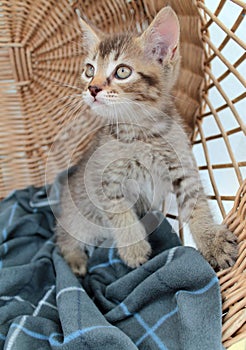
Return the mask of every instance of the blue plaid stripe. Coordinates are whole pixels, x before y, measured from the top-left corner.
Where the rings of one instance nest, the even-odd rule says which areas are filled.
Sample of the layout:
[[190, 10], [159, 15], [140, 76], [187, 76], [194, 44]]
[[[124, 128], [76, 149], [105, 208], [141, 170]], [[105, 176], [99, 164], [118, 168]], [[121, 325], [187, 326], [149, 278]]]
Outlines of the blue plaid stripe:
[[[150, 335], [153, 337], [154, 332], [169, 318], [171, 317], [178, 312], [178, 307], [176, 307], [176, 308], [167, 314], [166, 314], [158, 320], [154, 326], [150, 328], [149, 329], [143, 336], [136, 341], [136, 344], [137, 346], [141, 344], [144, 340], [144, 339]], [[167, 349], [165, 346], [164, 349]]]
[[[10, 207], [10, 210], [8, 220], [7, 226], [2, 230], [2, 242], [5, 242], [7, 238], [7, 229], [12, 223], [16, 210], [18, 206], [18, 203], [16, 202], [13, 204], [2, 213], [1, 215], [6, 215], [5, 211], [9, 210]], [[0, 271], [3, 267], [3, 260], [4, 259], [0, 258]], [[4, 254], [6, 254], [8, 250], [8, 249], [5, 243], [4, 250]]]
[[109, 261], [111, 264], [112, 265], [114, 251], [114, 247], [113, 245], [110, 249], [109, 247], [108, 256]]
[[[3, 243], [6, 239], [7, 237], [7, 231], [5, 228], [2, 232]], [[1, 270], [3, 266], [3, 262], [1, 257], [0, 259], [0, 270]], [[4, 255], [6, 255], [6, 251], [9, 249], [6, 249], [6, 242], [5, 244], [4, 251]]]
[[[10, 226], [13, 220], [15, 212], [18, 206], [18, 202], [14, 202], [14, 204], [12, 204], [4, 210], [2, 211], [4, 212], [0, 213], [0, 217], [3, 216], [9, 216], [8, 218], [8, 222], [7, 226]], [[9, 211], [9, 215], [8, 213]]]
[[[6, 255], [8, 252], [8, 245], [9, 244], [5, 243], [3, 245], [3, 255]], [[0, 270], [2, 268], [3, 264], [3, 262], [1, 258], [0, 260]]]
[[10, 214], [9, 218], [8, 225], [9, 227], [12, 223], [14, 216], [16, 210], [18, 206], [18, 203], [16, 202], [12, 205]]
[[158, 345], [159, 349], [164, 350], [168, 350], [166, 346], [164, 344], [162, 340], [154, 333], [153, 328], [151, 328], [148, 326], [140, 315], [136, 313], [137, 314], [134, 314], [135, 319], [139, 322], [139, 323], [146, 331], [144, 339], [140, 339], [135, 343], [137, 346], [148, 336], [150, 336], [154, 342]]
[[128, 309], [124, 303], [122, 301], [122, 303], [118, 305], [122, 308], [125, 315], [128, 316], [132, 315], [132, 314]]
[[10, 302], [8, 301], [13, 301], [26, 303], [28, 304], [34, 309], [37, 307], [28, 300], [24, 299], [18, 295], [11, 296], [3, 295], [5, 296], [0, 296], [0, 300], [3, 301]]
[[96, 265], [95, 265], [89, 269], [89, 273], [90, 273], [95, 270], [101, 268], [105, 268], [113, 265], [118, 263], [122, 263], [122, 261], [121, 260], [117, 258], [113, 258], [114, 252], [114, 247], [110, 247], [108, 253], [108, 260], [107, 262]]
[[[178, 306], [168, 313], [164, 315], [151, 327], [146, 323], [140, 315], [139, 313], [131, 313], [123, 302], [119, 304], [119, 305], [123, 311], [126, 316], [128, 316], [132, 315], [145, 330], [146, 331], [135, 343], [138, 347], [149, 335], [153, 341], [157, 344], [159, 349], [164, 350], [168, 350], [167, 348], [161, 340], [155, 333], [156, 330], [167, 320], [174, 315], [179, 311]], [[210, 290], [214, 285], [218, 283], [218, 279], [215, 275], [208, 284], [202, 288], [195, 291], [187, 291], [183, 290], [179, 291], [174, 295], [178, 296], [181, 293], [186, 293], [194, 295], [200, 295]]]
[[9, 244], [5, 243], [3, 245], [4, 254], [6, 255], [8, 252], [8, 245]]
[[77, 291], [75, 292], [80, 292], [85, 293], [85, 290], [81, 287], [73, 286], [69, 286], [71, 287], [67, 287], [62, 289], [58, 292], [56, 296], [56, 300], [58, 301], [59, 297], [63, 294], [69, 292], [69, 293], [72, 292]]
[[143, 328], [145, 329], [146, 333], [138, 340], [134, 343], [138, 346], [146, 337], [150, 336], [152, 339], [157, 345], [160, 350], [168, 350], [161, 339], [154, 333], [154, 331], [153, 327], [149, 327], [148, 325], [143, 319], [138, 312], [133, 314], [128, 310], [127, 306], [123, 303], [121, 303], [120, 306], [124, 312], [126, 316], [133, 315], [134, 317]]
[[6, 241], [7, 237], [7, 230], [5, 227], [2, 232], [3, 241]]
[[4, 336], [4, 335], [0, 333], [0, 340], [6, 340], [6, 336]]
[[[118, 330], [115, 326], [107, 325], [108, 326], [100, 325], [94, 326], [78, 330], [70, 334], [63, 338], [63, 334], [59, 333], [52, 333], [48, 336], [41, 333], [36, 332], [32, 331], [25, 327], [19, 324], [13, 323], [10, 328], [16, 328], [24, 333], [29, 336], [36, 339], [41, 340], [49, 341], [50, 344], [57, 347], [62, 346], [65, 344], [67, 344], [72, 341], [88, 332], [94, 331], [105, 328], [105, 329], [109, 329], [109, 328]], [[60, 337], [64, 340], [60, 341], [54, 338], [57, 338]]]
[[[219, 281], [217, 276], [214, 276], [214, 278], [212, 278], [210, 282], [204, 287], [195, 291], [185, 291], [186, 293], [195, 295], [199, 295], [205, 293], [212, 287], [216, 284], [219, 284]], [[178, 294], [183, 291], [180, 291], [175, 294]]]

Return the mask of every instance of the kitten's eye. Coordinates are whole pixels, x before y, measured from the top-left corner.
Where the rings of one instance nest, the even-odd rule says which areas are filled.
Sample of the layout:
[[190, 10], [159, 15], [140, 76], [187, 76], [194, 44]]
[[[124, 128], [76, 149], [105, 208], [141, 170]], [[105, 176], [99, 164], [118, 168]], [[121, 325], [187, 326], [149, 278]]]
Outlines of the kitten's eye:
[[115, 77], [118, 79], [125, 79], [129, 77], [131, 75], [132, 71], [129, 67], [125, 66], [121, 66], [116, 70]]
[[94, 67], [90, 64], [87, 64], [85, 69], [85, 73], [86, 77], [90, 78], [94, 76], [94, 71], [95, 71]]

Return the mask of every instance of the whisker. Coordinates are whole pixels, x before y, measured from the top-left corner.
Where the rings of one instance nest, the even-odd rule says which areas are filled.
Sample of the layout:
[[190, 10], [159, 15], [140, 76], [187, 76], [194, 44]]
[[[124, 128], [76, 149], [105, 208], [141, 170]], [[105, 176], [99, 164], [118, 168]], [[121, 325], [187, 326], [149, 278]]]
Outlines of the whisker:
[[129, 115], [127, 112], [128, 119], [130, 120], [130, 123], [132, 131], [133, 136], [136, 140], [136, 135], [134, 125], [132, 121], [131, 116], [134, 114], [132, 113], [131, 112], [131, 111], [129, 107], [130, 105], [130, 103], [127, 103], [128, 110], [130, 110], [130, 111]]
[[[121, 101], [122, 104], [127, 104], [127, 106], [134, 104], [138, 104], [136, 105], [141, 108], [142, 112], [146, 117], [154, 122], [158, 121], [153, 117], [149, 111], [145, 109], [142, 105], [136, 102], [129, 99], [124, 98], [124, 101]], [[135, 121], [137, 127], [142, 131], [143, 135], [147, 138], [150, 136], [154, 137], [153, 136], [153, 132], [149, 129], [143, 129], [142, 124], [137, 118], [137, 115], [133, 112], [135, 111], [131, 111], [131, 116]], [[159, 115], [161, 112], [164, 116], [166, 114], [155, 108]], [[157, 131], [155, 131], [155, 135]], [[128, 102], [129, 101], [131, 102]], [[160, 135], [161, 137], [161, 134]]]
[[63, 114], [64, 112], [64, 116], [59, 121], [59, 123], [63, 123], [63, 122], [67, 117], [69, 114], [70, 112], [70, 116], [68, 120], [70, 120], [73, 116], [74, 111], [77, 107], [78, 109], [83, 107], [83, 103], [82, 99], [74, 98], [73, 99], [73, 100], [66, 103], [61, 106], [60, 105], [60, 109], [56, 114], [57, 117]]
[[82, 89], [76, 86], [73, 86], [68, 84], [62, 83], [57, 83], [59, 84], [54, 84], [54, 86], [61, 86], [70, 88], [76, 90], [82, 91]]
[[[128, 127], [129, 124], [131, 124], [130, 125], [132, 129], [132, 133], [134, 136], [135, 138], [135, 135], [133, 127], [130, 116], [129, 117], [128, 113], [126, 114], [124, 112], [124, 115], [126, 115], [128, 119], [129, 119], [129, 123], [127, 123], [125, 122], [121, 124], [124, 124], [124, 127], [126, 131], [126, 133], [128, 137], [129, 139], [130, 137], [130, 133]], [[124, 121], [124, 116], [123, 118]]]
[[[77, 113], [82, 106], [82, 100], [81, 103], [79, 103], [75, 105], [73, 105], [71, 109], [67, 109], [66, 107], [66, 112], [65, 110], [63, 118], [59, 120], [59, 124], [63, 124], [65, 119], [67, 119], [68, 117], [67, 123], [68, 123], [72, 120], [77, 118], [78, 117], [78, 113]], [[58, 114], [62, 114], [63, 108], [60, 113]]]
[[77, 27], [73, 25], [70, 23], [66, 23], [66, 27], [69, 27], [73, 29], [77, 33], [78, 37], [79, 35], [82, 36], [82, 31], [80, 30], [79, 21], [78, 23], [76, 19], [77, 26], [78, 25]]
[[[148, 138], [147, 132], [145, 131], [139, 123], [133, 110], [132, 112], [130, 106], [131, 108], [131, 103], [127, 102], [126, 101], [127, 106], [126, 106], [129, 112], [128, 114], [127, 112], [127, 116], [130, 121], [131, 127], [132, 125], [132, 130], [134, 138], [136, 138], [136, 127], [140, 130], [145, 137]], [[132, 118], [135, 122], [134, 124], [132, 120]]]
[[72, 85], [58, 81], [52, 78], [49, 78], [49, 80], [57, 84], [53, 84], [56, 86], [60, 86], [67, 87], [81, 91], [82, 91], [82, 88], [74, 85]]
[[[157, 121], [145, 107], [146, 106], [144, 106], [139, 103], [135, 101], [133, 101], [129, 99], [124, 98], [125, 100], [129, 101], [134, 104], [141, 108], [144, 114], [145, 115], [149, 117], [153, 122], [156, 122]], [[160, 115], [161, 111], [158, 109], [153, 107], [150, 108], [155, 109]]]
[[51, 108], [55, 105], [59, 106], [58, 105], [58, 103], [64, 101], [62, 100], [71, 99], [71, 101], [67, 103], [71, 103], [74, 102], [76, 103], [80, 101], [81, 99], [78, 98], [78, 96], [81, 97], [80, 93], [75, 95], [68, 95], [60, 97], [55, 98], [54, 100], [48, 103], [46, 107], [47, 109]]

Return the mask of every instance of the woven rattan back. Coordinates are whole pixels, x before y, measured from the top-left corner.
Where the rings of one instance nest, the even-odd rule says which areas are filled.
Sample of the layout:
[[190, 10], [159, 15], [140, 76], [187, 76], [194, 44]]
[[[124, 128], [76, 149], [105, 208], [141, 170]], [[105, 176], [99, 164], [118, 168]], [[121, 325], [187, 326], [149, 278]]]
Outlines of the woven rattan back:
[[[166, 5], [171, 5], [178, 15], [181, 26], [181, 47], [182, 63], [180, 76], [174, 90], [175, 101], [194, 143], [194, 150], [202, 177], [206, 178], [208, 197], [216, 203], [216, 209], [240, 239], [240, 256], [236, 265], [231, 271], [225, 271], [220, 274], [224, 313], [223, 340], [226, 347], [246, 336], [246, 299], [245, 295], [246, 279], [245, 269], [246, 265], [245, 248], [246, 231], [245, 222], [246, 201], [245, 176], [245, 127], [242, 116], [242, 106], [245, 96], [245, 84], [241, 67], [245, 57], [245, 46], [241, 36], [245, 11], [245, 2], [238, 0], [209, 1], [215, 8], [208, 8], [203, 1], [187, 0], [104, 0], [100, 1], [38, 0], [27, 1], [19, 0], [3, 0], [0, 4], [0, 69], [1, 73], [0, 90], [0, 197], [4, 197], [11, 190], [32, 184], [38, 186], [53, 180], [57, 173], [78, 160], [89, 145], [98, 122], [87, 117], [86, 109], [79, 103], [81, 62], [84, 54], [82, 41], [76, 13], [78, 9], [83, 17], [91, 24], [106, 32], [133, 30], [141, 32], [153, 18], [160, 8]], [[233, 6], [236, 14], [230, 25], [224, 24], [223, 13], [228, 6]], [[216, 27], [221, 34], [221, 40], [217, 43], [212, 34]], [[232, 62], [228, 57], [228, 47], [235, 55]], [[228, 85], [237, 86], [237, 89], [226, 89]], [[221, 153], [227, 156], [226, 160], [219, 157]], [[221, 187], [221, 183], [228, 183], [228, 187]]]
[[[0, 189], [1, 196], [6, 195], [11, 189], [23, 187], [29, 184], [41, 185], [44, 181], [45, 168], [48, 155], [50, 160], [47, 181], [52, 181], [58, 170], [65, 169], [69, 161], [75, 162], [81, 155], [93, 134], [96, 121], [88, 120], [85, 115], [81, 115], [80, 105], [75, 95], [79, 93], [79, 80], [83, 47], [79, 25], [74, 9], [78, 7], [84, 17], [98, 28], [107, 32], [136, 29], [140, 31], [151, 21], [159, 9], [170, 1], [103, 1], [99, 2], [81, 1], [70, 6], [68, 0], [54, 1], [35, 1], [29, 2], [12, 0], [8, 2], [7, 8], [2, 5], [2, 31], [0, 35], [1, 55], [0, 59], [1, 73], [0, 97], [2, 118], [0, 133], [1, 140], [0, 149], [1, 154]], [[204, 81], [203, 60], [204, 53], [200, 37], [200, 23], [196, 7], [190, 0], [186, 2], [174, 2], [174, 8], [179, 15], [182, 27], [181, 40], [182, 69], [175, 93], [178, 108], [186, 120], [190, 133], [194, 128], [194, 122], [201, 104], [201, 89]], [[81, 140], [81, 134], [78, 129], [82, 127], [82, 135], [87, 136]], [[191, 53], [195, 54], [196, 64]], [[80, 138], [76, 141], [76, 134]]]

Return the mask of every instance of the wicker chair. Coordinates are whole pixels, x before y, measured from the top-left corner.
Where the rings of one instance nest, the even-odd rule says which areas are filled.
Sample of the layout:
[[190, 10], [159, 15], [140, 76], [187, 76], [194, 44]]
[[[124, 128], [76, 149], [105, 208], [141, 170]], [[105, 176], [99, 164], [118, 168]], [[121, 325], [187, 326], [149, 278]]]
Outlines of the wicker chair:
[[[89, 145], [94, 133], [96, 121], [87, 118], [86, 108], [78, 104], [80, 62], [84, 53], [76, 13], [78, 9], [84, 18], [103, 31], [130, 30], [134, 28], [141, 32], [160, 8], [168, 4], [172, 6], [178, 15], [181, 23], [181, 44], [182, 66], [179, 80], [174, 90], [177, 107], [184, 119], [193, 143], [195, 155], [199, 152], [203, 153], [204, 163], [198, 164], [201, 172], [207, 174], [211, 184], [211, 190], [207, 197], [216, 203], [225, 222], [236, 234], [240, 243], [240, 254], [236, 265], [232, 268], [219, 273], [223, 302], [223, 341], [226, 348], [246, 337], [246, 225], [245, 221], [246, 205], [246, 183], [243, 179], [246, 161], [237, 158], [232, 139], [243, 137], [245, 126], [239, 111], [246, 94], [244, 90], [235, 96], [226, 93], [223, 84], [229, 78], [245, 87], [245, 82], [240, 71], [240, 65], [245, 57], [245, 45], [237, 34], [243, 22], [246, 7], [245, 2], [238, 0], [227, 0], [215, 1], [217, 8], [213, 11], [208, 8], [203, 1], [189, 0], [176, 1], [172, 0], [104, 0], [100, 1], [36, 0], [31, 1], [15, 0], [2, 0], [0, 4], [0, 67], [1, 71], [0, 92], [0, 197], [3, 198], [11, 190], [25, 187], [31, 184], [38, 186], [53, 180], [57, 172], [76, 162]], [[223, 179], [231, 181], [227, 171], [233, 172], [239, 190], [221, 194], [219, 183], [221, 177], [215, 176], [218, 170], [223, 171]], [[210, 146], [215, 141], [223, 144], [228, 156], [228, 163], [214, 162]], [[236, 7], [238, 14], [230, 28], [223, 23], [219, 16], [228, 5]], [[218, 27], [224, 36], [219, 45], [215, 44], [209, 33], [211, 27]], [[232, 42], [237, 54], [234, 64], [228, 60], [225, 50]], [[211, 134], [206, 126], [206, 121], [212, 118], [218, 131]], [[222, 72], [216, 76], [213, 69], [214, 62], [221, 63], [223, 67]], [[225, 114], [233, 118], [233, 127], [227, 127]], [[221, 102], [216, 105], [212, 98], [214, 94], [219, 95]], [[225, 213], [232, 207], [228, 215]]]

